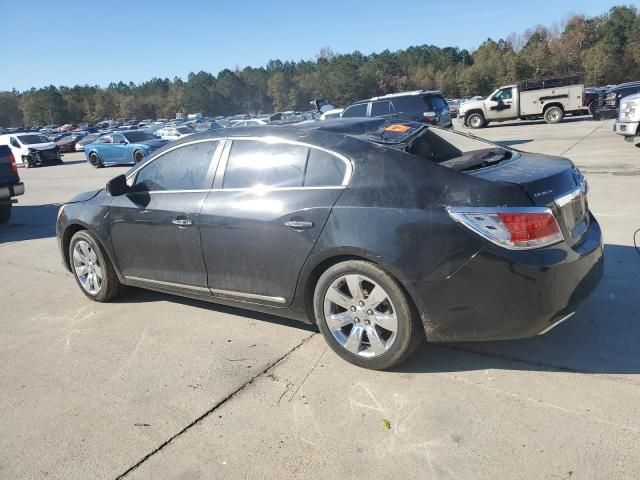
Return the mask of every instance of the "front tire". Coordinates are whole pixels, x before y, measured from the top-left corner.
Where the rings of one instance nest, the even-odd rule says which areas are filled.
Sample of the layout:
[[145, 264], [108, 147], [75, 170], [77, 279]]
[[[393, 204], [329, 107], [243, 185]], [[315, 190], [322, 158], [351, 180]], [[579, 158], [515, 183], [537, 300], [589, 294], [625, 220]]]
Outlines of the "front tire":
[[546, 123], [551, 124], [556, 124], [562, 121], [564, 117], [564, 112], [561, 108], [556, 106], [552, 106], [545, 111], [544, 115], [544, 119]]
[[483, 114], [477, 112], [469, 115], [466, 121], [466, 122], [470, 128], [474, 129], [478, 129], [483, 128], [486, 124], [485, 118], [484, 118]]
[[109, 259], [93, 235], [85, 230], [81, 230], [72, 237], [69, 246], [69, 256], [71, 269], [78, 286], [87, 297], [97, 302], [108, 302], [117, 296], [122, 286]]
[[338, 355], [347, 361], [364, 368], [379, 370], [389, 369], [404, 361], [424, 339], [424, 331], [418, 316], [402, 286], [389, 274], [376, 265], [365, 261], [354, 260], [336, 264], [323, 273], [317, 283], [314, 295], [314, 312], [318, 326], [325, 340]]
[[9, 221], [11, 217], [12, 205], [11, 203], [8, 204], [0, 205], [0, 223], [5, 223]]
[[140, 150], [138, 150], [134, 152], [134, 163], [137, 164], [144, 160], [145, 156], [144, 152]]
[[104, 166], [97, 153], [93, 152], [89, 155], [89, 163], [95, 168], [101, 168]]

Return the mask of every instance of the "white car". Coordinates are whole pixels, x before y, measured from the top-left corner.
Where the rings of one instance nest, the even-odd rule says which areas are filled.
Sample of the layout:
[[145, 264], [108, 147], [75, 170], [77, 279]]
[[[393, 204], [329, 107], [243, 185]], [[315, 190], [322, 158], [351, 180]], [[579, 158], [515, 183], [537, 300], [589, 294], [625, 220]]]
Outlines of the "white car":
[[341, 118], [342, 112], [345, 110], [342, 108], [338, 108], [334, 109], [328, 110], [322, 113], [320, 117], [320, 120], [325, 120], [330, 119]]
[[51, 163], [61, 163], [62, 161], [59, 150], [56, 144], [40, 133], [17, 133], [13, 134], [0, 135], [0, 145], [7, 145], [9, 146], [17, 164], [27, 168], [40, 164]]
[[183, 126], [178, 126], [174, 127], [165, 127], [158, 130], [154, 132], [154, 134], [164, 140], [174, 141], [187, 136], [194, 134], [195, 130], [189, 127]]
[[633, 142], [636, 136], [640, 136], [640, 93], [625, 97], [620, 100], [619, 115], [614, 127], [614, 131], [619, 134], [624, 136], [626, 141]]
[[231, 128], [232, 127], [256, 126], [268, 125], [268, 122], [264, 120], [260, 119], [252, 119], [248, 120], [240, 120], [232, 122]]

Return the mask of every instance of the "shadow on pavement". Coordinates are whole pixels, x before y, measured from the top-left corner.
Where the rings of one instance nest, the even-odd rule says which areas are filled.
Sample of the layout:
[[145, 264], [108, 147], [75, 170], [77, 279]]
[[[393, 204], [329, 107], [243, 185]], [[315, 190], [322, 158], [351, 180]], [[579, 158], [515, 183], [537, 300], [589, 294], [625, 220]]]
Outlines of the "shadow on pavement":
[[23, 205], [19, 204], [13, 204], [11, 218], [8, 223], [0, 224], [0, 243], [20, 241], [54, 237], [56, 234], [55, 230], [57, 213], [59, 206], [58, 204], [28, 205]]
[[640, 292], [640, 257], [633, 247], [616, 245], [605, 245], [605, 276], [596, 290], [578, 309], [574, 316], [545, 335], [528, 339], [496, 342], [477, 342], [424, 345], [406, 362], [397, 368], [397, 372], [425, 373], [496, 369], [542, 371], [557, 371], [599, 374], [640, 374], [640, 304], [637, 299]]
[[[539, 125], [547, 123], [543, 120], [522, 120], [524, 121], [519, 121], [493, 122], [483, 128], [493, 128], [514, 126], [533, 125]], [[593, 121], [594, 119], [590, 115], [581, 116], [569, 117], [564, 118], [561, 123], [570, 123], [588, 121]]]

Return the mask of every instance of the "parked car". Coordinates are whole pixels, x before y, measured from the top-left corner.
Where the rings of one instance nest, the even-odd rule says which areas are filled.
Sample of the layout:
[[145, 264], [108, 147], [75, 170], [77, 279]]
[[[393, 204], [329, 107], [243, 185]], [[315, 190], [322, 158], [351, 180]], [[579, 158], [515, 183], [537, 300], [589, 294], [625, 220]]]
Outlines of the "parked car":
[[72, 133], [62, 138], [56, 142], [56, 144], [61, 152], [67, 153], [76, 151], [77, 142], [86, 136], [86, 132], [72, 132]]
[[0, 145], [8, 145], [18, 165], [21, 165], [26, 168], [47, 164], [57, 164], [62, 163], [59, 149], [56, 144], [43, 135], [38, 133], [17, 133], [13, 134], [0, 136]]
[[250, 119], [248, 120], [239, 120], [232, 122], [231, 127], [236, 127], [257, 126], [261, 126], [270, 124], [265, 120], [261, 119]]
[[640, 92], [640, 81], [637, 82], [629, 82], [613, 86], [598, 95], [597, 104], [593, 110], [593, 115], [595, 119], [609, 119], [618, 117], [620, 101], [623, 98]]
[[107, 134], [105, 131], [100, 133], [91, 133], [87, 135], [83, 138], [77, 141], [75, 145], [76, 151], [84, 151], [85, 146], [98, 140], [102, 136]]
[[557, 77], [524, 81], [518, 84], [504, 86], [497, 89], [484, 100], [463, 102], [460, 106], [458, 114], [464, 125], [475, 129], [482, 128], [492, 122], [499, 122], [517, 119], [531, 119], [544, 118], [545, 122], [551, 124], [560, 123], [567, 114], [581, 114], [584, 109], [583, 103], [584, 87], [575, 76]]
[[5, 223], [10, 220], [11, 214], [12, 204], [18, 200], [14, 198], [24, 194], [24, 185], [20, 180], [18, 172], [17, 163], [11, 149], [8, 145], [0, 145], [0, 223]]
[[448, 105], [451, 118], [457, 118], [460, 104], [459, 100], [446, 100]]
[[134, 165], [140, 162], [149, 154], [165, 145], [167, 141], [159, 139], [153, 135], [143, 131], [134, 130], [132, 131], [120, 131], [112, 132], [102, 136], [95, 142], [85, 145], [85, 155], [89, 163], [96, 168], [100, 168], [107, 165], [124, 164], [130, 164]]
[[320, 116], [320, 120], [326, 120], [340, 118], [344, 110], [343, 108], [335, 108], [337, 109], [333, 109], [323, 112]]
[[448, 105], [439, 91], [430, 91], [420, 90], [386, 95], [356, 102], [346, 108], [342, 113], [341, 118], [366, 117], [372, 117], [395, 118], [422, 122], [447, 128], [452, 126]]
[[620, 102], [619, 113], [618, 119], [614, 127], [614, 131], [619, 134], [624, 136], [626, 141], [635, 142], [635, 137], [640, 136], [640, 93], [622, 98]]
[[173, 127], [165, 127], [155, 131], [155, 135], [161, 139], [170, 141], [174, 141], [187, 136], [194, 134], [195, 130], [192, 128], [187, 126], [177, 126]]
[[544, 333], [572, 315], [580, 302], [595, 288], [604, 273], [601, 228], [588, 208], [586, 182], [571, 160], [513, 150], [484, 140], [419, 123], [376, 118], [326, 121], [284, 126], [266, 126], [208, 131], [173, 143], [128, 172], [109, 181], [104, 189], [81, 194], [60, 208], [56, 229], [63, 260], [87, 298], [104, 303], [116, 297], [122, 285], [131, 285], [279, 315], [317, 324], [330, 347], [346, 360], [371, 369], [389, 368], [404, 360], [421, 341], [461, 341], [520, 338]]
[[583, 105], [589, 114], [593, 115], [596, 107], [598, 103], [598, 95], [607, 89], [604, 87], [586, 87], [584, 90]]

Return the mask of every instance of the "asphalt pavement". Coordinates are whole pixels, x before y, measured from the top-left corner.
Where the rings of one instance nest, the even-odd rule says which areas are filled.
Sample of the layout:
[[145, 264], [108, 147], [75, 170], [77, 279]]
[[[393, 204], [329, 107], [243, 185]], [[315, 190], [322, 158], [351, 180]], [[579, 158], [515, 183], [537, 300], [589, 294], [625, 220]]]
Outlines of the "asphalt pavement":
[[85, 190], [99, 187], [126, 167], [93, 169], [80, 154], [65, 154], [65, 165], [19, 170], [27, 190], [14, 209], [13, 218], [0, 231], [0, 479], [283, 479], [419, 478], [450, 479], [640, 479], [640, 256], [633, 247], [633, 234], [640, 226], [640, 149], [612, 132], [612, 123], [580, 117], [555, 126], [533, 121], [496, 125], [473, 133], [522, 150], [567, 156], [577, 163], [589, 181], [589, 205], [602, 225], [605, 242], [605, 277], [595, 293], [581, 306], [574, 317], [546, 335], [522, 341], [426, 345], [393, 372], [370, 372], [345, 363], [328, 348], [314, 328], [281, 318], [134, 289], [111, 304], [89, 302], [61, 263], [55, 237], [55, 221], [58, 204]]

